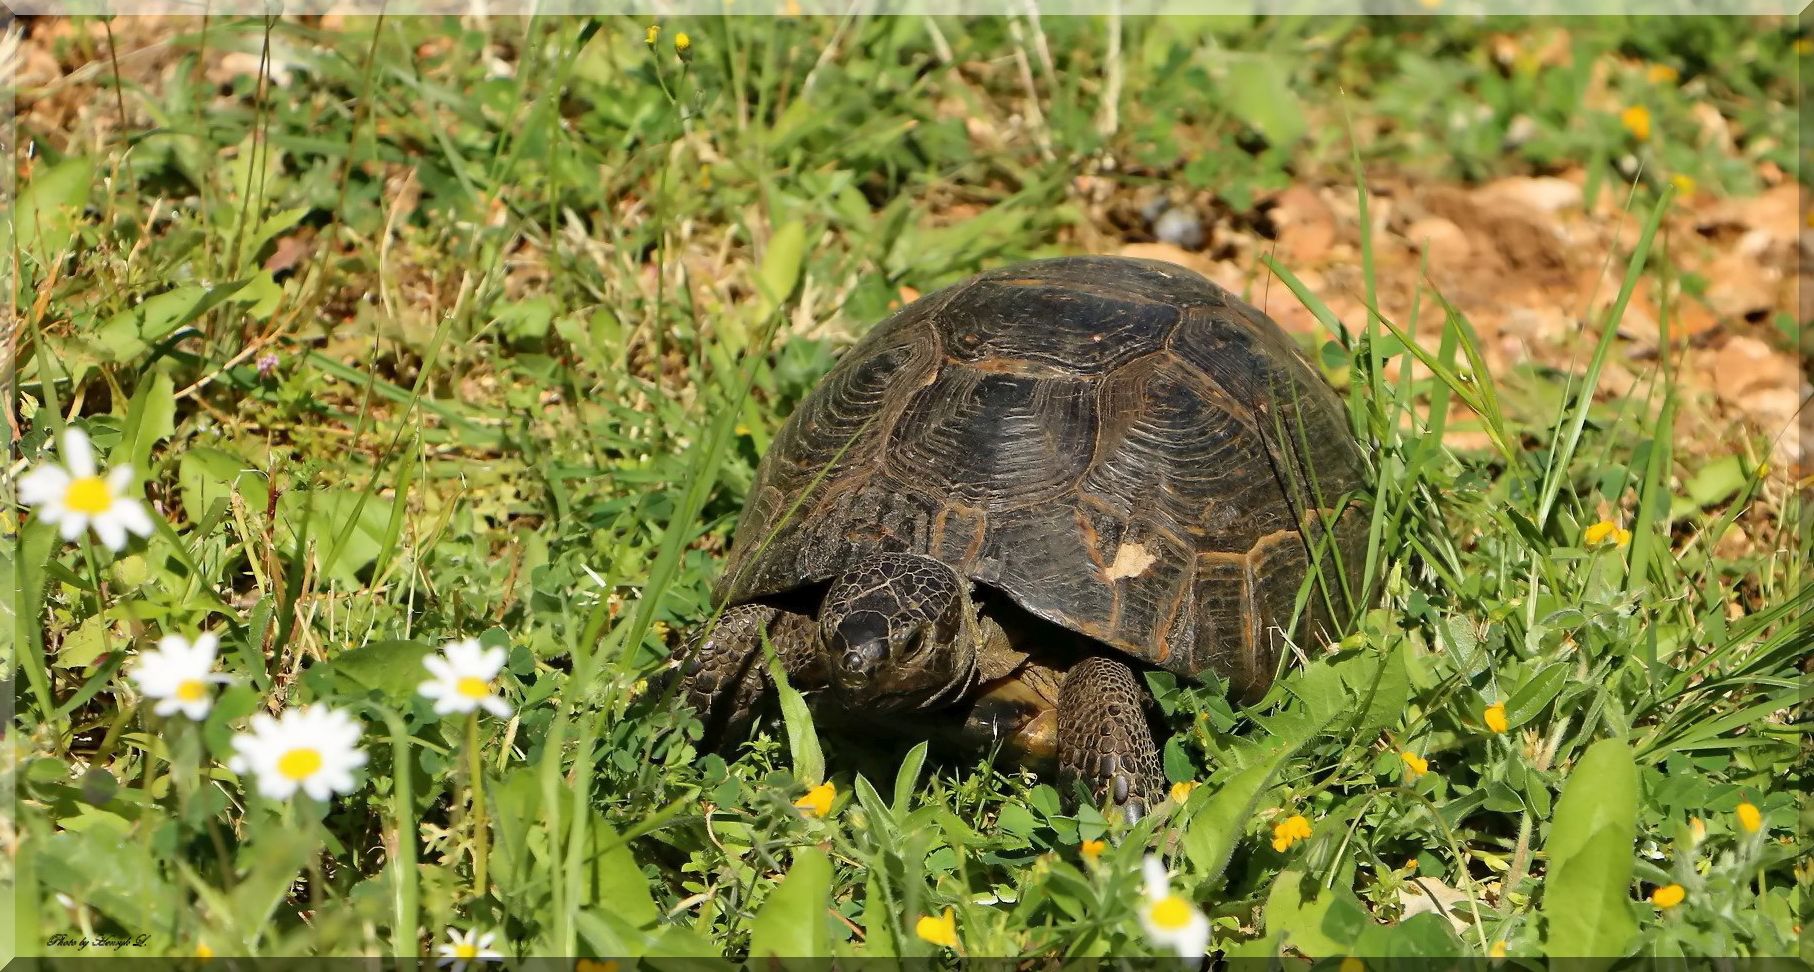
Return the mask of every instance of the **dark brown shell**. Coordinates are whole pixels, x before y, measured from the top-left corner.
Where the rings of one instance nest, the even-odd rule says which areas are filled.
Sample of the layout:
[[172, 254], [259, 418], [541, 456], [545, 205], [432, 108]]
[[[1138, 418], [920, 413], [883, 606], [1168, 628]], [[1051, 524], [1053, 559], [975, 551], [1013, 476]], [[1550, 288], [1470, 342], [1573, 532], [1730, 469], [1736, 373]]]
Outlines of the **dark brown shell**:
[[[774, 595], [826, 579], [873, 551], [907, 551], [932, 555], [1036, 614], [1187, 678], [1209, 669], [1231, 679], [1236, 694], [1249, 699], [1269, 686], [1309, 560], [1306, 534], [1365, 480], [1362, 457], [1339, 397], [1278, 326], [1256, 309], [1191, 271], [1162, 261], [1074, 256], [1001, 268], [924, 297], [878, 325], [839, 361], [784, 425], [762, 462], [737, 529], [719, 596], [733, 602]], [[1336, 530], [1349, 588], [1358, 587], [1366, 530], [1363, 512], [1350, 508]], [[1322, 610], [1322, 588], [1315, 589], [1306, 616], [1319, 636], [1346, 609], [1331, 557], [1326, 574], [1337, 611]]]

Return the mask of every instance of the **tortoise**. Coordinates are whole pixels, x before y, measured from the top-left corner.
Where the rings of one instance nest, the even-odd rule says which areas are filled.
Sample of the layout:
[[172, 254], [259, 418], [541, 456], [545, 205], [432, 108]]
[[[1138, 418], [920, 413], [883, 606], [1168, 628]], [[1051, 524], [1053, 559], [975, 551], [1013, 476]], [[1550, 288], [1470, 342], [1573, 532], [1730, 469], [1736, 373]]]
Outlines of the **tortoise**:
[[[790, 416], [761, 460], [714, 593], [722, 612], [677, 662], [682, 697], [703, 716], [710, 746], [736, 740], [771, 694], [762, 642], [766, 633], [790, 682], [848, 727], [936, 730], [973, 744], [991, 743], [1024, 765], [1057, 772], [1068, 806], [1083, 794], [1136, 820], [1158, 804], [1165, 784], [1142, 672], [1160, 669], [1197, 682], [1214, 672], [1239, 702], [1257, 700], [1272, 684], [1295, 615], [1301, 632], [1327, 643], [1355, 613], [1365, 532], [1362, 453], [1339, 396], [1275, 322], [1224, 289], [1182, 266], [1145, 259], [1088, 256], [1047, 259], [991, 270], [908, 303], [846, 352]], [[1295, 605], [1314, 564], [1316, 583], [1300, 612]]]

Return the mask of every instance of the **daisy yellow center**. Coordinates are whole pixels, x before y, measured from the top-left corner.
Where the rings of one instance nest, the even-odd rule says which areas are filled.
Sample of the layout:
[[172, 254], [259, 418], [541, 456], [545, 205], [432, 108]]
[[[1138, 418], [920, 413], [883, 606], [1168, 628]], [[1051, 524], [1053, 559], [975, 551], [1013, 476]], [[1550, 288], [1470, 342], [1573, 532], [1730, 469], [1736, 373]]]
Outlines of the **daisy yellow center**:
[[1180, 931], [1190, 924], [1191, 916], [1191, 906], [1177, 895], [1168, 895], [1152, 904], [1149, 914], [1152, 923], [1161, 930], [1172, 932]]
[[490, 691], [488, 682], [473, 676], [466, 676], [459, 679], [456, 688], [460, 694], [469, 698], [480, 699], [487, 697]]
[[454, 957], [465, 960], [477, 959], [479, 955], [479, 949], [476, 944], [468, 943], [461, 943], [454, 946]]
[[65, 496], [65, 506], [73, 512], [94, 515], [103, 514], [112, 507], [113, 497], [104, 480], [96, 475], [76, 479], [69, 484]]
[[206, 695], [206, 687], [203, 681], [196, 679], [188, 679], [178, 684], [175, 690], [175, 697], [184, 702], [193, 702], [201, 700]]
[[288, 751], [278, 760], [276, 766], [278, 771], [287, 778], [299, 781], [305, 779], [319, 771], [324, 763], [318, 750], [311, 748], [303, 747]]

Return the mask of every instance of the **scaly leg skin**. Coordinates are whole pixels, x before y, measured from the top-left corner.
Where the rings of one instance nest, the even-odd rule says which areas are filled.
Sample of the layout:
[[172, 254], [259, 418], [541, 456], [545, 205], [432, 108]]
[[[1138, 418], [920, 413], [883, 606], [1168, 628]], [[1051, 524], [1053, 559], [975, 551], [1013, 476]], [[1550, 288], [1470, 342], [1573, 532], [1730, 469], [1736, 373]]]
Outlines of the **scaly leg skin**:
[[1068, 671], [1061, 686], [1058, 707], [1058, 749], [1061, 791], [1068, 801], [1081, 780], [1099, 806], [1106, 798], [1123, 808], [1130, 822], [1137, 820], [1163, 800], [1163, 773], [1160, 758], [1142, 704], [1145, 693], [1129, 666], [1110, 658], [1098, 656], [1081, 660]]
[[699, 713], [705, 726], [704, 747], [716, 751], [728, 750], [746, 737], [751, 724], [771, 688], [762, 651], [762, 634], [766, 630], [791, 681], [812, 680], [816, 672], [815, 631], [813, 619], [760, 604], [742, 604], [726, 609], [708, 636], [689, 645], [681, 669], [680, 699]]

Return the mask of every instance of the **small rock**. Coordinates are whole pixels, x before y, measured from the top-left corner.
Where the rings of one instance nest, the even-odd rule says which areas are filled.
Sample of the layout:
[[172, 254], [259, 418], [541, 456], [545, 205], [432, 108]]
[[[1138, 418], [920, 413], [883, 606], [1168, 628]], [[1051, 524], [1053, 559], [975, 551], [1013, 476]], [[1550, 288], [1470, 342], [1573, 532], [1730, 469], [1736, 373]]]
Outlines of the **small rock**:
[[1792, 357], [1777, 352], [1762, 341], [1746, 335], [1734, 335], [1715, 353], [1711, 373], [1715, 391], [1721, 399], [1735, 404], [1748, 394], [1760, 388], [1780, 387], [1793, 391], [1798, 383], [1798, 370]]
[[1527, 115], [1521, 114], [1514, 117], [1508, 125], [1507, 130], [1502, 140], [1502, 148], [1509, 150], [1519, 148], [1534, 138], [1538, 131], [1537, 125], [1533, 119]]
[[1775, 306], [1777, 294], [1777, 273], [1754, 257], [1730, 253], [1718, 257], [1706, 268], [1705, 275], [1709, 282], [1705, 295], [1706, 302], [1715, 313], [1727, 319], [1748, 317], [1755, 314], [1768, 313]]
[[1192, 209], [1180, 207], [1166, 209], [1153, 224], [1153, 233], [1160, 241], [1192, 251], [1201, 250], [1206, 242], [1206, 233], [1201, 219]]
[[1526, 307], [1522, 306], [1509, 309], [1499, 330], [1502, 336], [1530, 343], [1546, 343], [1558, 341], [1578, 327], [1571, 317], [1555, 306]]
[[1437, 216], [1430, 216], [1415, 221], [1406, 228], [1404, 235], [1411, 244], [1429, 255], [1432, 263], [1453, 265], [1465, 262], [1472, 252], [1472, 246], [1465, 232], [1453, 221]]
[[1510, 177], [1491, 182], [1477, 191], [1479, 195], [1492, 197], [1535, 212], [1554, 214], [1565, 210], [1580, 208], [1583, 202], [1583, 191], [1581, 187], [1565, 179], [1554, 177]]
[[1337, 237], [1336, 214], [1315, 189], [1299, 183], [1286, 189], [1277, 197], [1268, 216], [1277, 228], [1279, 246], [1285, 260], [1294, 267], [1326, 263], [1330, 257]]

